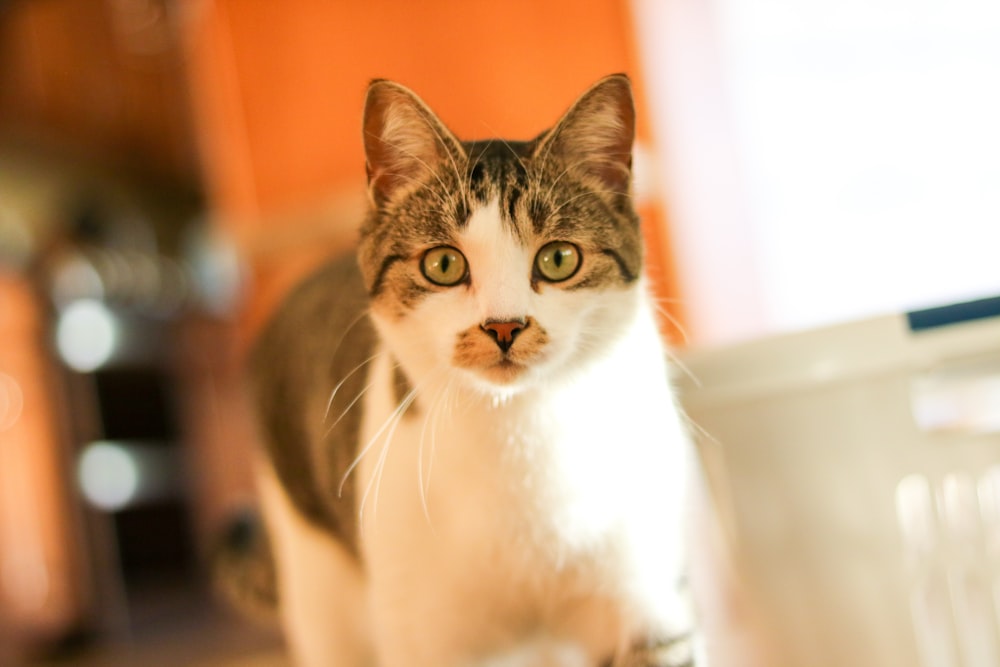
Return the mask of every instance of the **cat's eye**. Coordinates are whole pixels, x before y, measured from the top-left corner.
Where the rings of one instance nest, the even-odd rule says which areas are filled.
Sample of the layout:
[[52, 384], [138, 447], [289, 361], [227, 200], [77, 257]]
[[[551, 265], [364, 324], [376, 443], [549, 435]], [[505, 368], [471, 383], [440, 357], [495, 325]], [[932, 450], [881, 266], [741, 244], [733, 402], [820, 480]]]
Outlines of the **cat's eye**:
[[421, 259], [421, 270], [425, 278], [432, 283], [442, 286], [453, 286], [463, 281], [467, 274], [467, 261], [460, 251], [450, 246], [440, 246], [428, 250]]
[[543, 246], [536, 256], [535, 267], [540, 277], [550, 282], [560, 282], [571, 278], [577, 271], [580, 265], [581, 258], [579, 249], [573, 244], [562, 241], [554, 241]]

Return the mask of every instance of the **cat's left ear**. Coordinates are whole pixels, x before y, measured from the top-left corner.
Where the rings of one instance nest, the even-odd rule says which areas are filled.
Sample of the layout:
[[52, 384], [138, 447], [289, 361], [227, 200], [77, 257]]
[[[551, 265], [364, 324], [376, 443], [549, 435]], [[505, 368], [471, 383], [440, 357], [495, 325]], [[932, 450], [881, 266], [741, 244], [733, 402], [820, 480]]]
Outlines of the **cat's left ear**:
[[635, 130], [635, 112], [630, 79], [624, 74], [614, 74], [600, 80], [581, 96], [550, 131], [541, 137], [535, 151], [535, 156], [543, 158], [549, 156], [559, 159], [571, 169], [577, 169], [598, 181], [601, 187], [615, 193], [627, 194], [631, 178], [632, 152]]
[[455, 164], [464, 154], [461, 144], [421, 99], [404, 86], [387, 80], [374, 80], [369, 87], [364, 108], [363, 128], [369, 191], [375, 205], [380, 205], [429, 181], [442, 166]]

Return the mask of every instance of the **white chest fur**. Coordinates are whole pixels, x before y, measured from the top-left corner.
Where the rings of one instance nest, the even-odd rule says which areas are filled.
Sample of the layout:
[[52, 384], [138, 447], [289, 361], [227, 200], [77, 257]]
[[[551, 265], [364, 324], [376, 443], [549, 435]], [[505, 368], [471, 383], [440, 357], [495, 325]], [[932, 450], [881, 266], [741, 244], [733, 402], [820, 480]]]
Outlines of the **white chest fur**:
[[[663, 631], [681, 621], [675, 596], [676, 579], [681, 571], [683, 507], [691, 454], [671, 397], [653, 318], [645, 308], [631, 327], [611, 350], [579, 376], [500, 400], [459, 388], [446, 373], [415, 379], [416, 400], [407, 414], [394, 418], [396, 404], [390, 355], [382, 355], [372, 368], [372, 387], [366, 398], [361, 445], [367, 449], [356, 472], [364, 552], [376, 632], [402, 638], [420, 636], [418, 641], [399, 641], [399, 651], [409, 653], [410, 664], [474, 664], [476, 657], [525, 640], [568, 642], [570, 657], [552, 664], [587, 664], [644, 631]], [[385, 662], [405, 661], [406, 655], [393, 656], [391, 640]]]

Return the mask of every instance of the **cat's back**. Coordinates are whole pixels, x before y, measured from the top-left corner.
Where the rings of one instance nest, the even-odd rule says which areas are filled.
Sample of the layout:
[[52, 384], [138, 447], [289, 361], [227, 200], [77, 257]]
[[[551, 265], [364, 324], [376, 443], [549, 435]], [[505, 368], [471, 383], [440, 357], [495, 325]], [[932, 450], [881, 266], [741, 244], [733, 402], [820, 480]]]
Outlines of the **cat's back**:
[[279, 479], [297, 509], [309, 519], [331, 529], [349, 545], [354, 545], [352, 489], [340, 488], [342, 473], [354, 458], [361, 411], [351, 409], [355, 399], [363, 392], [367, 376], [366, 367], [375, 347], [375, 333], [367, 315], [368, 299], [354, 254], [335, 259], [310, 274], [289, 293], [261, 333], [252, 352], [249, 366], [250, 384], [264, 447]]

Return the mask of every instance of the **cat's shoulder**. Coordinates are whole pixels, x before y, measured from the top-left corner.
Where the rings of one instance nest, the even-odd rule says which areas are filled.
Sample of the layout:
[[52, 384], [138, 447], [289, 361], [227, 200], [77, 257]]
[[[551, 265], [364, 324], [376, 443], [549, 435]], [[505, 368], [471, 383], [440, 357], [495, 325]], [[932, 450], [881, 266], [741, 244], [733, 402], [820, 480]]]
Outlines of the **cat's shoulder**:
[[[250, 364], [251, 370], [277, 363], [291, 355], [330, 352], [323, 349], [333, 341], [339, 346], [346, 342], [367, 343], [362, 346], [368, 348], [373, 334], [366, 313], [370, 306], [355, 254], [349, 253], [331, 259], [309, 273], [288, 291], [263, 327], [251, 352]], [[354, 340], [360, 336], [364, 341]]]
[[367, 296], [355, 254], [351, 252], [334, 257], [310, 272], [294, 286], [284, 300], [277, 314], [278, 318], [290, 310], [314, 309], [327, 306], [348, 307], [367, 307]]

